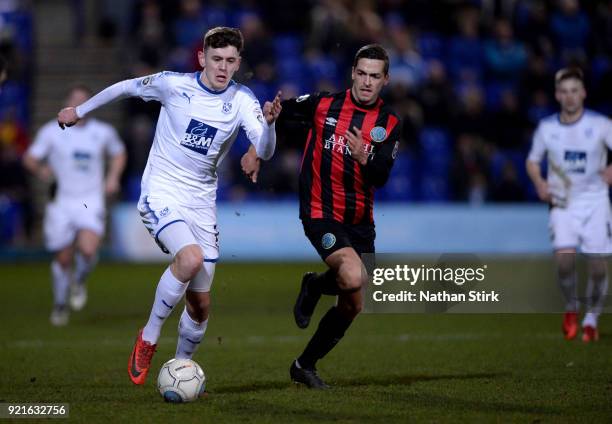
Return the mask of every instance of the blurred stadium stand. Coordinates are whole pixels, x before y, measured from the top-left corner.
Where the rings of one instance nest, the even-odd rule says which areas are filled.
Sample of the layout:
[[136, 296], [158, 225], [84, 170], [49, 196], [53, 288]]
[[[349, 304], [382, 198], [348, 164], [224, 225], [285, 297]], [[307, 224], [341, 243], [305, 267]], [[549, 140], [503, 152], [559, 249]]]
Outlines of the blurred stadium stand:
[[[0, 1], [0, 51], [10, 62], [9, 78], [0, 95], [0, 135], [2, 179], [0, 190], [0, 245], [37, 243], [38, 223], [47, 191], [36, 183], [30, 184], [33, 194], [26, 194], [27, 183], [17, 161], [39, 127], [54, 117], [70, 84], [83, 80], [97, 90], [117, 80], [167, 70], [190, 72], [196, 69], [195, 54], [207, 29], [217, 25], [240, 26], [246, 38], [242, 67], [236, 79], [250, 86], [262, 102], [271, 98], [280, 87], [288, 97], [308, 91], [335, 91], [349, 84], [351, 58], [359, 46], [375, 41], [388, 47], [391, 58], [391, 83], [384, 96], [402, 117], [404, 126], [401, 150], [387, 186], [376, 195], [380, 201], [400, 202], [473, 203], [536, 201], [535, 194], [526, 177], [523, 164], [537, 120], [556, 111], [552, 80], [555, 70], [571, 64], [580, 65], [587, 74], [588, 106], [608, 115], [612, 114], [612, 0], [519, 0], [504, 2], [491, 0], [391, 1], [310, 0], [255, 2], [251, 0], [208, 1], [192, 0], [50, 0], [42, 1]], [[295, 199], [301, 141], [285, 139], [272, 161], [264, 167], [257, 188], [250, 185], [241, 175], [237, 160], [248, 145], [241, 136], [220, 171], [219, 201]], [[153, 134], [159, 106], [131, 100], [95, 113], [118, 126], [129, 150], [129, 164], [123, 180], [123, 200], [132, 202], [139, 196], [139, 182]]]

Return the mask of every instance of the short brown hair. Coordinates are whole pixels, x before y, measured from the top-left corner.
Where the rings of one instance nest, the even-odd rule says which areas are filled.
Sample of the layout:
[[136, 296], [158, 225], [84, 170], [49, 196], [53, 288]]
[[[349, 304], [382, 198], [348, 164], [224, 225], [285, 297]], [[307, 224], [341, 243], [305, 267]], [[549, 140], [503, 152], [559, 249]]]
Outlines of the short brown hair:
[[560, 70], [556, 72], [555, 77], [555, 86], [557, 86], [563, 81], [570, 79], [576, 79], [584, 83], [584, 73], [580, 68], [576, 67], [567, 67]]
[[206, 50], [210, 47], [215, 48], [223, 48], [229, 46], [233, 46], [237, 49], [238, 53], [242, 53], [244, 42], [243, 36], [240, 30], [236, 28], [224, 27], [215, 27], [207, 32], [204, 37], [204, 50]]
[[353, 65], [354, 69], [357, 65], [358, 61], [362, 58], [380, 60], [384, 61], [384, 74], [387, 75], [389, 68], [389, 57], [386, 50], [381, 45], [377, 44], [370, 44], [362, 47], [358, 50], [354, 58]]
[[94, 93], [93, 90], [89, 86], [83, 83], [77, 82], [70, 86], [69, 90], [68, 91], [68, 96], [70, 96], [73, 92], [77, 91], [81, 91], [85, 92], [90, 98]]

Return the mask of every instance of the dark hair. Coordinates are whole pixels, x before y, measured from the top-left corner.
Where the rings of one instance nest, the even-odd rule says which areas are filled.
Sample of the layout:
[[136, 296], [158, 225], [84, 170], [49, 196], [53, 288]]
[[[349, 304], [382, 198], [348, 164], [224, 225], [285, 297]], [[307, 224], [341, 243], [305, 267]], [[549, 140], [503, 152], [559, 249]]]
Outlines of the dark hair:
[[0, 74], [1, 74], [6, 71], [7, 71], [7, 63], [6, 59], [2, 56], [0, 56]]
[[576, 79], [584, 83], [584, 76], [583, 72], [580, 68], [576, 67], [569, 67], [559, 70], [555, 75], [555, 86], [557, 86], [563, 81], [569, 79]]
[[223, 27], [215, 27], [207, 32], [204, 37], [204, 50], [206, 50], [210, 47], [215, 48], [223, 48], [229, 46], [233, 46], [237, 49], [238, 53], [241, 53], [243, 49], [244, 41], [241, 31], [237, 28]]
[[358, 61], [362, 58], [371, 59], [375, 59], [384, 61], [384, 74], [387, 75], [389, 68], [389, 59], [388, 55], [386, 51], [381, 45], [377, 44], [370, 44], [360, 48], [357, 52], [354, 58], [353, 64], [353, 68], [357, 66]]

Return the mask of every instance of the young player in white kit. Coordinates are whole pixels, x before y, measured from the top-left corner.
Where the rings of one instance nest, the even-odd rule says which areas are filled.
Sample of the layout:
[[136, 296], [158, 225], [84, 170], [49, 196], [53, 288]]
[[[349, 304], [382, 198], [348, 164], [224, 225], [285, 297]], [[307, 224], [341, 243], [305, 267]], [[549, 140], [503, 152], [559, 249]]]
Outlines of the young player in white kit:
[[[69, 311], [67, 305], [70, 290], [70, 306], [76, 311], [84, 307], [87, 297], [85, 279], [94, 267], [98, 247], [104, 233], [105, 221], [105, 196], [118, 192], [120, 177], [126, 162], [125, 149], [112, 125], [91, 118], [81, 120], [73, 130], [67, 133], [62, 131], [54, 121], [45, 124], [38, 132], [34, 141], [24, 156], [24, 167], [45, 182], [55, 177], [57, 184], [57, 193], [52, 202], [47, 205], [44, 220], [44, 231], [47, 249], [55, 253], [51, 266], [53, 286], [54, 306], [50, 319], [53, 325], [64, 325], [68, 323]], [[76, 86], [70, 91], [66, 104], [72, 107], [87, 100], [92, 94], [86, 86]], [[108, 171], [105, 178], [105, 157], [110, 156]], [[72, 271], [73, 256], [75, 260], [74, 276]]]
[[91, 110], [118, 98], [136, 96], [148, 101], [157, 100], [162, 104], [153, 144], [142, 180], [141, 195], [138, 206], [143, 222], [160, 247], [174, 256], [172, 263], [161, 276], [148, 322], [138, 334], [128, 365], [129, 376], [134, 384], [144, 384], [162, 325], [173, 309], [186, 292], [186, 306], [181, 315], [176, 358], [191, 358], [203, 338], [208, 322], [211, 286], [218, 254], [216, 215], [217, 166], [229, 150], [240, 128], [244, 129], [259, 158], [266, 160], [274, 153], [276, 138], [273, 124], [281, 110], [279, 94], [272, 103], [267, 101], [262, 112], [259, 102], [248, 88], [232, 81], [232, 77], [239, 67], [243, 41], [240, 30], [220, 26], [209, 31], [205, 34], [203, 51], [198, 52], [198, 60], [204, 71], [187, 74], [167, 72], [120, 82], [104, 90], [79, 107], [64, 109], [58, 115], [59, 125], [71, 125]]
[[[584, 102], [586, 95], [582, 71], [576, 67], [559, 70], [555, 76], [556, 98], [561, 107], [560, 113], [541, 120], [533, 137], [533, 144], [526, 163], [528, 173], [536, 188], [539, 198], [551, 205], [549, 223], [557, 267], [559, 284], [567, 303], [562, 328], [566, 339], [570, 340], [576, 337], [578, 330], [578, 313], [580, 305], [576, 292], [576, 279], [575, 256], [578, 247], [587, 257], [588, 265], [588, 278], [586, 298], [586, 313], [582, 322], [582, 338], [584, 342], [597, 341], [599, 337], [598, 320], [607, 295], [608, 286], [606, 258], [611, 253], [612, 241], [611, 217], [608, 187], [612, 182], [612, 166], [607, 166], [607, 148], [612, 148], [612, 121], [604, 116], [585, 109]], [[546, 181], [541, 177], [540, 164], [546, 154], [548, 161], [548, 173]]]

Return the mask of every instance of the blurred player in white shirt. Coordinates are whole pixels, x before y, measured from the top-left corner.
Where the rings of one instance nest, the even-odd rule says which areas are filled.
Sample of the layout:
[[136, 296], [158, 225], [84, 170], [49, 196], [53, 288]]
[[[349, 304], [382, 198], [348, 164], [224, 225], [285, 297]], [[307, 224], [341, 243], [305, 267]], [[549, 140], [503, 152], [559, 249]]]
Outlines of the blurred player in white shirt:
[[148, 322], [138, 334], [128, 365], [129, 376], [134, 384], [144, 384], [163, 324], [177, 303], [186, 295], [186, 305], [180, 319], [176, 358], [191, 358], [202, 340], [208, 324], [211, 285], [218, 256], [218, 234], [216, 224], [216, 210], [217, 166], [230, 149], [240, 128], [244, 129], [259, 158], [266, 160], [273, 155], [276, 141], [274, 123], [280, 112], [280, 92], [272, 103], [267, 101], [262, 112], [259, 102], [248, 88], [233, 81], [232, 77], [239, 67], [243, 41], [240, 30], [218, 26], [205, 34], [203, 51], [198, 52], [198, 60], [204, 71], [188, 74], [163, 72], [145, 77], [122, 81], [104, 90], [79, 107], [63, 109], [58, 116], [59, 125], [71, 125], [88, 112], [115, 99], [137, 96], [147, 101], [156, 100], [162, 104], [154, 140], [142, 179], [141, 194], [138, 206], [143, 222], [162, 250], [173, 255], [173, 260], [160, 279]]
[[[85, 280], [95, 265], [97, 252], [105, 228], [105, 197], [117, 193], [120, 187], [119, 181], [126, 162], [125, 149], [116, 131], [111, 125], [92, 118], [81, 119], [70, 133], [63, 132], [54, 120], [44, 125], [38, 132], [33, 143], [24, 156], [24, 166], [41, 180], [48, 182], [54, 178], [57, 183], [57, 191], [52, 202], [47, 205], [44, 220], [44, 229], [46, 248], [55, 253], [51, 267], [53, 284], [54, 306], [50, 319], [53, 325], [65, 325], [69, 321], [68, 298], [70, 292], [70, 305], [73, 310], [83, 309], [87, 299]], [[85, 102], [91, 95], [90, 89], [80, 85], [72, 88], [66, 102], [69, 107]], [[106, 157], [109, 157], [108, 170], [105, 177]], [[73, 258], [75, 263], [73, 273]]]
[[[566, 310], [562, 328], [566, 339], [570, 340], [576, 337], [578, 330], [578, 315], [580, 304], [576, 291], [576, 276], [575, 257], [578, 248], [588, 259], [588, 278], [585, 307], [586, 313], [582, 322], [582, 338], [584, 342], [596, 341], [599, 337], [597, 323], [607, 295], [608, 285], [606, 257], [611, 254], [612, 240], [611, 217], [608, 188], [612, 183], [612, 166], [607, 166], [607, 149], [612, 147], [612, 121], [604, 116], [584, 108], [584, 101], [586, 97], [582, 70], [575, 68], [566, 68], [557, 72], [555, 78], [556, 98], [561, 107], [560, 113], [541, 120], [534, 135], [533, 144], [526, 163], [527, 171], [541, 200], [551, 205], [549, 223], [558, 272], [558, 281], [566, 301]], [[542, 178], [539, 165], [546, 155], [548, 162], [547, 179]]]

